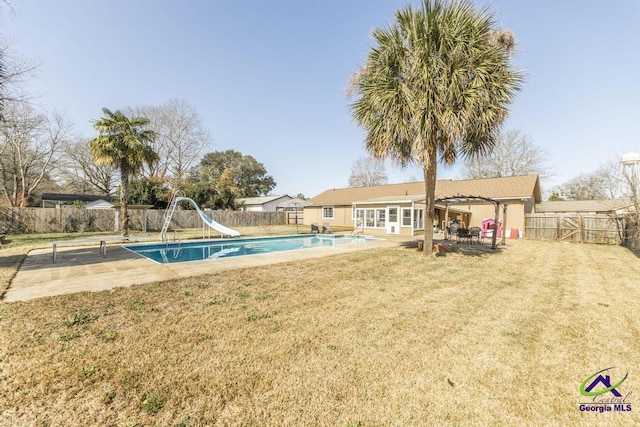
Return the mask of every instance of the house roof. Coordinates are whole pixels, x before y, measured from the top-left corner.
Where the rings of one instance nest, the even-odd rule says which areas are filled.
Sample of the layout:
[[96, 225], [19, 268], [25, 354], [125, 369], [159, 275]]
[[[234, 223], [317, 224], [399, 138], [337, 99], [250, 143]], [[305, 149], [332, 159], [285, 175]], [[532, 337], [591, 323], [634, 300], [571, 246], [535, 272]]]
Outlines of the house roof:
[[287, 195], [276, 195], [274, 196], [251, 197], [247, 198], [238, 198], [237, 201], [246, 205], [263, 205], [270, 202], [280, 199], [285, 198], [291, 199], [291, 197]]
[[[501, 200], [508, 199], [534, 198], [535, 202], [540, 202], [541, 194], [537, 174], [520, 176], [469, 180], [437, 180], [436, 185], [436, 197], [439, 198], [459, 195], [488, 197]], [[350, 205], [354, 202], [398, 196], [406, 196], [424, 194], [425, 190], [424, 182], [404, 183], [365, 187], [351, 187], [327, 190], [309, 200], [315, 205]]]
[[352, 202], [355, 204], [366, 204], [389, 203], [400, 203], [423, 202], [425, 198], [424, 194], [414, 194], [410, 195], [406, 195], [388, 196], [378, 197], [366, 200], [360, 200]]
[[631, 205], [631, 201], [627, 199], [617, 199], [615, 200], [588, 200], [566, 201], [547, 201], [540, 203], [535, 206], [535, 212], [538, 213], [565, 212], [615, 212], [616, 210], [623, 209]]
[[42, 193], [41, 200], [53, 201], [74, 202], [74, 201], [89, 202], [98, 200], [102, 200], [110, 202], [113, 201], [113, 197], [104, 195], [86, 195], [66, 193]]

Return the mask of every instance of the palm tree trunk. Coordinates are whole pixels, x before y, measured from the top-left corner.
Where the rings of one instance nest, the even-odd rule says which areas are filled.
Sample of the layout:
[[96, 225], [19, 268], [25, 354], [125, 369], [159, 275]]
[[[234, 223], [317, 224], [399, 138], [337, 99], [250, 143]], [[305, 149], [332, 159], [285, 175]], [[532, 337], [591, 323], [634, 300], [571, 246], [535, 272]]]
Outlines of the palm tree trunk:
[[130, 175], [128, 166], [125, 162], [121, 162], [120, 169], [121, 176], [120, 193], [120, 213], [122, 228], [122, 233], [123, 237], [128, 237], [129, 231], [129, 218], [127, 202], [128, 198], [129, 188], [128, 189], [129, 181], [129, 175]]
[[435, 188], [437, 172], [437, 162], [436, 151], [435, 149], [430, 152], [426, 152], [425, 159], [423, 166], [423, 171], [425, 183], [425, 189], [426, 199], [425, 197], [426, 211], [424, 229], [425, 232], [423, 250], [426, 255], [432, 255], [433, 237], [433, 224], [435, 213]]

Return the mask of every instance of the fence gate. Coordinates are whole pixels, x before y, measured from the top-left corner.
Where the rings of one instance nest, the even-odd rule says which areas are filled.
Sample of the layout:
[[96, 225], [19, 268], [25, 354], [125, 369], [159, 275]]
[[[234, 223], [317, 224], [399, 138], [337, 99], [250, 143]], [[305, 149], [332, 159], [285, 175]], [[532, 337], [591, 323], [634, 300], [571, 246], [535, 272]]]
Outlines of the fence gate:
[[574, 241], [578, 240], [582, 244], [582, 218], [578, 216], [560, 216], [558, 223], [558, 236], [561, 241]]

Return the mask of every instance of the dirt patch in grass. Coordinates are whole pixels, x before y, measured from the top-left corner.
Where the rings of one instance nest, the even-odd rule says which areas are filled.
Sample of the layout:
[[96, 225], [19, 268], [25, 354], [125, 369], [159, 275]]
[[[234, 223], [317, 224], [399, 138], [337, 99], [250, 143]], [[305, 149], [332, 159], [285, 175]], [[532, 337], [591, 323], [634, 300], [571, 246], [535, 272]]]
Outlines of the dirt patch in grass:
[[154, 284], [0, 305], [0, 424], [33, 425], [229, 425], [506, 425], [640, 424], [638, 412], [580, 413], [578, 404], [589, 399], [579, 395], [580, 382], [596, 371], [613, 366], [630, 373], [620, 392], [640, 390], [637, 359], [640, 348], [640, 318], [638, 314], [640, 259], [621, 247], [518, 241], [496, 253], [471, 256], [455, 252], [434, 259], [409, 248], [379, 249]]

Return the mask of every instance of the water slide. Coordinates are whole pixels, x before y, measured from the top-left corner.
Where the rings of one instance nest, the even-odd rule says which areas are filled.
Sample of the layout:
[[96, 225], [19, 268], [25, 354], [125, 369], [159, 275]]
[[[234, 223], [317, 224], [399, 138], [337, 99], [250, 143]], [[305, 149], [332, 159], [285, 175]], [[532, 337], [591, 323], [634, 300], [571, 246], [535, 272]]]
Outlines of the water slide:
[[[212, 219], [201, 210], [195, 201], [190, 198], [186, 197], [175, 197], [172, 201], [171, 211], [170, 215], [165, 223], [167, 226], [170, 221], [173, 211], [178, 202], [183, 201], [187, 201], [192, 204], [203, 221], [207, 225], [217, 231], [223, 235], [227, 235], [233, 237], [241, 236], [239, 235], [241, 234], [237, 231], [220, 224]], [[166, 234], [166, 230], [162, 229]]]

